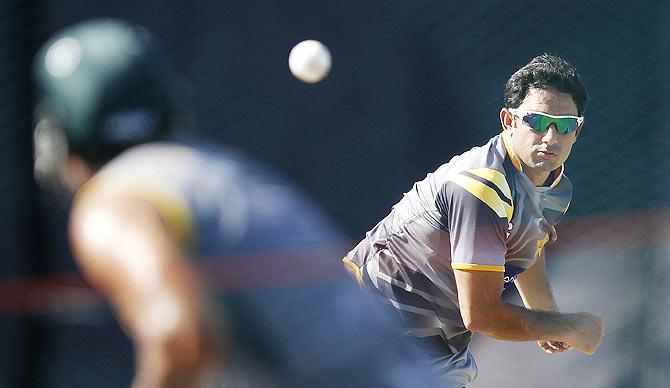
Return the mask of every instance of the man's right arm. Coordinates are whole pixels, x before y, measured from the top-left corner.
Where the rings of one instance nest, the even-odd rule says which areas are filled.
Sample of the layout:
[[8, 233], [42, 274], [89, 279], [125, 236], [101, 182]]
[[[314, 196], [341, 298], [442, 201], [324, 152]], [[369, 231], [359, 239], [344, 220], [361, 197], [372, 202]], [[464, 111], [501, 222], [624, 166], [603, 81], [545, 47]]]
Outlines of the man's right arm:
[[133, 339], [138, 357], [138, 368], [133, 388], [194, 386], [214, 361], [216, 351], [203, 305], [204, 293], [176, 238], [156, 209], [144, 200], [126, 197], [119, 197], [102, 201], [91, 199], [77, 201], [72, 212], [70, 227], [70, 234], [76, 258], [86, 278], [108, 298], [113, 305], [125, 330]]
[[569, 343], [586, 354], [592, 354], [597, 350], [604, 334], [604, 323], [602, 319], [588, 313], [567, 313], [534, 311], [515, 305], [504, 303], [501, 298], [504, 274], [500, 272], [484, 271], [454, 270], [461, 313], [465, 325], [469, 330], [481, 332], [495, 338], [514, 341], [526, 341], [546, 339], [552, 339]]

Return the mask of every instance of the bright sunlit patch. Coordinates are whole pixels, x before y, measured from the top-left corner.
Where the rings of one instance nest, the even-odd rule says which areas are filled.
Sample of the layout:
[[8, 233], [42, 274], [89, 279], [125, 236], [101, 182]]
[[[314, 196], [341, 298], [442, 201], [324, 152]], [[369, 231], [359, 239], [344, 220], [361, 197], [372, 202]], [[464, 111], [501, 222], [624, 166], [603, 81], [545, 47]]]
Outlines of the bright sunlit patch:
[[58, 40], [51, 45], [48, 50], [45, 57], [45, 66], [49, 74], [57, 78], [63, 78], [68, 76], [73, 73], [80, 63], [82, 55], [82, 51], [78, 42], [74, 38], [66, 37]]
[[[84, 223], [84, 234], [88, 240], [100, 246], [102, 250], [114, 252], [114, 257], [118, 264], [124, 268], [132, 281], [143, 287], [152, 288], [158, 281], [159, 272], [154, 256], [155, 254], [143, 237], [129, 233], [125, 233], [115, 221], [115, 217], [109, 210], [97, 210], [86, 216]], [[117, 243], [121, 239], [123, 244]]]
[[175, 329], [178, 325], [181, 315], [179, 308], [175, 302], [169, 299], [167, 300], [163, 300], [153, 304], [151, 306], [148, 310], [147, 317], [147, 324], [150, 328], [151, 332], [157, 335], [169, 332]]
[[83, 224], [84, 233], [87, 239], [97, 244], [105, 244], [111, 238], [114, 227], [112, 219], [108, 211], [99, 210], [93, 212], [86, 217]]

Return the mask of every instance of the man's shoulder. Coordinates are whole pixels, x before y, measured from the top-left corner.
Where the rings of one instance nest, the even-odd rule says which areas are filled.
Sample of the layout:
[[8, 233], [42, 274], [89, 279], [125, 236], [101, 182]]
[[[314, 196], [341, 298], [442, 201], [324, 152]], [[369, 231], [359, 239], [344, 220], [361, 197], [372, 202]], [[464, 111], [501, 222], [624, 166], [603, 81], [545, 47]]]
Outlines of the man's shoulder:
[[503, 164], [506, 154], [500, 135], [496, 135], [483, 145], [476, 146], [452, 159], [453, 165], [451, 170], [460, 172], [464, 170], [476, 168], [488, 168], [504, 172]]
[[452, 178], [457, 175], [475, 175], [485, 177], [490, 180], [493, 175], [507, 181], [507, 175], [511, 175], [509, 167], [506, 162], [507, 156], [500, 134], [493, 137], [484, 145], [476, 146], [467, 151], [455, 156], [449, 161], [441, 165], [435, 172], [439, 179], [445, 183], [453, 180]]
[[506, 160], [507, 156], [500, 134], [489, 140], [485, 145], [473, 148], [451, 160], [442, 172], [442, 190], [453, 198], [475, 199], [474, 201], [468, 200], [460, 201], [463, 203], [467, 203], [473, 206], [484, 204], [494, 210], [497, 215], [503, 218], [511, 219], [513, 208], [512, 182], [513, 174]]

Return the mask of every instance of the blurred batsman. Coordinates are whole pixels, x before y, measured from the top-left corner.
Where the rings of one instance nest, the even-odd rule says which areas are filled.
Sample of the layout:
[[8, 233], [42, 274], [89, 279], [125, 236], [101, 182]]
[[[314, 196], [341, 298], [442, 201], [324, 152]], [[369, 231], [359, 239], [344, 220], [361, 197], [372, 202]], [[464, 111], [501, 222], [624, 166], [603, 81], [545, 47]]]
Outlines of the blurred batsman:
[[[337, 245], [344, 237], [328, 222], [318, 207], [289, 185], [279, 174], [231, 149], [219, 147], [197, 140], [178, 139], [168, 133], [175, 125], [180, 104], [175, 104], [174, 78], [149, 32], [121, 21], [104, 19], [85, 22], [56, 33], [37, 54], [34, 65], [37, 92], [35, 137], [36, 177], [43, 182], [59, 182], [75, 194], [70, 215], [70, 237], [74, 253], [85, 277], [109, 299], [123, 328], [133, 341], [137, 360], [133, 387], [408, 387], [431, 386], [425, 367], [401, 343], [392, 340], [396, 330], [370, 319], [366, 301], [346, 277], [302, 278], [302, 271], [340, 269]], [[209, 263], [208, 270], [237, 285], [236, 291], [216, 294], [205, 288], [200, 268]], [[227, 289], [228, 284], [216, 285], [216, 275], [211, 288]]]
[[[574, 347], [587, 354], [596, 352], [604, 332], [603, 320], [589, 313], [559, 313], [545, 274], [545, 244], [556, 240], [556, 226], [567, 211], [572, 195], [572, 185], [564, 174], [564, 165], [583, 126], [587, 94], [581, 79], [573, 66], [559, 57], [543, 54], [513, 74], [507, 83], [500, 118], [502, 131], [483, 145], [454, 157], [414, 186], [343, 260], [367, 288], [394, 306], [399, 313], [407, 334], [424, 346], [442, 372], [448, 387], [462, 387], [476, 378], [477, 366], [468, 348], [472, 333], [478, 331], [495, 338], [514, 341], [538, 341], [541, 348], [548, 353], [560, 353]], [[511, 283], [515, 283], [526, 308], [502, 302], [501, 293]], [[468, 128], [455, 128], [454, 133]]]

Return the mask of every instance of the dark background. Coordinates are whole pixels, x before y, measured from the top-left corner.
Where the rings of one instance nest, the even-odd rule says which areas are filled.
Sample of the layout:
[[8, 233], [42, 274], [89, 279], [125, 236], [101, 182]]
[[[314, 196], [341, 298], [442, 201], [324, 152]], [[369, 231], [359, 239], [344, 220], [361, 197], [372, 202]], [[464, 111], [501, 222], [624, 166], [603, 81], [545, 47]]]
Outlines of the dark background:
[[[667, 287], [667, 275], [658, 264], [667, 262], [667, 251], [654, 248], [652, 255], [645, 247], [667, 241], [661, 218], [643, 224], [638, 214], [657, 214], [669, 204], [668, 120], [670, 116], [669, 69], [670, 3], [663, 1], [431, 1], [219, 1], [116, 1], [0, 0], [0, 261], [0, 386], [86, 386], [94, 372], [52, 372], [64, 365], [114, 366], [126, 371], [133, 366], [124, 337], [118, 333], [118, 353], [107, 351], [112, 360], [78, 354], [94, 345], [96, 327], [86, 314], [32, 313], [27, 283], [11, 280], [74, 270], [66, 249], [63, 213], [52, 203], [44, 204], [32, 178], [30, 65], [35, 51], [55, 30], [90, 17], [121, 17], [153, 30], [182, 76], [183, 95], [189, 102], [200, 133], [237, 147], [279, 168], [326, 209], [354, 241], [375, 224], [414, 182], [456, 154], [482, 143], [499, 131], [498, 115], [506, 78], [536, 55], [546, 52], [562, 55], [580, 69], [590, 93], [586, 125], [565, 168], [576, 189], [568, 218], [582, 224], [599, 216], [593, 228], [641, 229], [646, 239], [631, 258], [639, 283]], [[287, 68], [287, 55], [292, 46], [305, 39], [318, 39], [329, 47], [333, 56], [333, 71], [323, 82], [309, 86], [294, 79]], [[635, 307], [654, 293], [652, 289], [633, 289]], [[99, 377], [95, 386], [120, 386], [112, 366], [109, 380]], [[640, 356], [646, 354], [646, 341], [632, 341]], [[668, 307], [663, 293], [653, 296], [659, 307]], [[618, 288], [619, 283], [599, 280], [594, 285]], [[606, 243], [614, 234], [604, 233], [595, 243]], [[627, 386], [652, 386], [637, 378]], [[646, 310], [634, 309], [633, 314], [643, 316]], [[644, 366], [626, 365], [644, 373]]]

